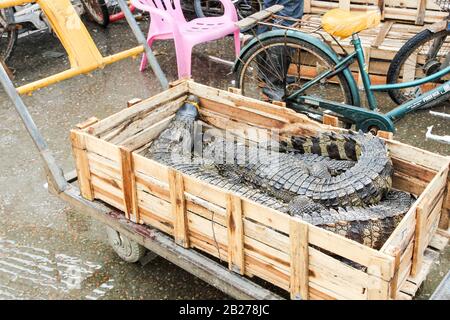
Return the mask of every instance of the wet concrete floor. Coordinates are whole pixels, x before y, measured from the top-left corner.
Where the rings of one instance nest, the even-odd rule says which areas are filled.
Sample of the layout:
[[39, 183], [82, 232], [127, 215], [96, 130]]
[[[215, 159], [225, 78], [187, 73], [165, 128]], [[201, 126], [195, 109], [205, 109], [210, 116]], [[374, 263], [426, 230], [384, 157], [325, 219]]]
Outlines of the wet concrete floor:
[[[0, 259], [0, 299], [225, 299], [229, 297], [160, 257], [144, 266], [122, 262], [107, 243], [103, 226], [82, 214], [73, 210], [62, 201], [44, 190], [44, 175], [39, 156], [16, 113], [4, 92], [0, 90]], [[158, 81], [150, 71], [143, 73], [138, 72], [139, 59], [130, 59], [107, 67], [88, 76], [81, 76], [49, 87], [24, 98], [37, 124], [64, 170], [71, 171], [74, 167], [70, 146], [68, 132], [76, 124], [92, 116], [102, 119], [124, 108], [127, 101], [135, 97], [146, 98], [161, 91]], [[65, 53], [59, 42], [52, 34], [41, 34], [20, 40], [9, 64], [16, 72], [16, 84], [20, 85], [66, 69], [69, 65], [66, 56], [57, 57], [54, 53]], [[198, 46], [194, 52], [193, 63], [193, 78], [198, 82], [224, 89], [230, 86], [232, 78], [228, 67], [204, 59], [200, 53], [209, 53], [232, 61], [233, 52], [231, 38], [220, 41]], [[432, 117], [425, 111], [408, 116], [398, 123], [396, 139], [428, 150], [446, 155], [450, 154], [450, 146], [424, 140], [426, 128], [433, 123], [438, 134], [450, 134], [448, 121]], [[89, 24], [90, 31], [103, 54], [111, 54], [135, 45], [135, 40], [124, 23], [118, 23], [105, 30]], [[418, 298], [426, 299], [449, 269], [450, 263], [450, 250], [447, 248], [435, 265]], [[169, 80], [176, 80], [175, 58], [172, 43], [159, 41], [153, 48]], [[386, 95], [378, 96], [383, 111], [393, 107]], [[441, 107], [441, 111], [449, 113], [448, 109]], [[143, 21], [142, 26], [145, 31], [146, 25]]]

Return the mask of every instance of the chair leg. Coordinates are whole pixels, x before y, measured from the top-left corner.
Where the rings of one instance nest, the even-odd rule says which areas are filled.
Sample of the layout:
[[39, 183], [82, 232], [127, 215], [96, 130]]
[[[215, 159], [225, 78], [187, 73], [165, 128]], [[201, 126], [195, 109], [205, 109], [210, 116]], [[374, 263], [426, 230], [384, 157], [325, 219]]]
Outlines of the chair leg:
[[[148, 64], [148, 60], [146, 55], [144, 51], [144, 53], [142, 57], [140, 67], [140, 71], [143, 72], [146, 68]], [[154, 40], [153, 36], [150, 36], [147, 38], [147, 42], [150, 48], [152, 47], [152, 44]]]
[[236, 57], [239, 57], [240, 55], [241, 44], [240, 43], [240, 31], [238, 30], [234, 32], [234, 36], [235, 50]]
[[190, 78], [191, 76], [191, 65], [192, 51], [192, 47], [188, 45], [180, 45], [176, 43], [175, 42], [176, 52], [177, 61], [178, 75], [179, 79], [186, 78]]

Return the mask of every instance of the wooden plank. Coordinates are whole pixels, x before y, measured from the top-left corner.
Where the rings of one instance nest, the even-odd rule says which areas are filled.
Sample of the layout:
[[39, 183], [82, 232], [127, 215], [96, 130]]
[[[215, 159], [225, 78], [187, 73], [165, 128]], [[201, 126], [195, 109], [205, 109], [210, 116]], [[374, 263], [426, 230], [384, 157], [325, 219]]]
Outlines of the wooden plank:
[[426, 212], [424, 212], [424, 208], [421, 206], [416, 207], [416, 221], [415, 236], [414, 234], [415, 240], [414, 244], [413, 257], [411, 275], [414, 276], [418, 274], [422, 267], [423, 253], [422, 251], [423, 245], [422, 243], [426, 235], [424, 228], [426, 224]]
[[101, 138], [112, 143], [117, 144], [123, 143], [123, 141], [133, 137], [134, 135], [138, 134], [149, 127], [153, 125], [157, 122], [163, 120], [172, 115], [181, 107], [185, 100], [185, 96], [184, 95], [174, 100], [166, 103], [165, 103], [151, 112], [131, 118], [128, 120], [117, 126], [115, 130], [108, 131], [105, 135], [101, 135]]
[[228, 87], [228, 92], [241, 95], [242, 93], [241, 89], [233, 87]]
[[439, 251], [443, 251], [447, 245], [449, 241], [449, 239], [445, 237], [438, 234], [434, 234], [434, 235], [431, 239], [430, 243], [428, 245], [429, 247]]
[[381, 20], [384, 20], [384, 14], [385, 4], [385, 0], [376, 0], [376, 3], [380, 11], [381, 16]]
[[81, 130], [85, 129], [90, 126], [98, 122], [99, 121], [98, 118], [94, 117], [90, 117], [90, 118], [82, 122], [77, 124], [76, 127], [77, 128]]
[[389, 298], [389, 284], [391, 280], [387, 281], [383, 280], [383, 271], [381, 267], [380, 268], [381, 263], [380, 263], [379, 259], [374, 257], [367, 269], [367, 273], [369, 274], [368, 287], [368, 300], [385, 300]]
[[444, 195], [444, 199], [442, 208], [442, 212], [439, 224], [439, 228], [443, 230], [448, 230], [450, 226], [450, 171], [449, 171], [447, 179], [448, 182], [446, 188]]
[[175, 242], [183, 247], [188, 248], [189, 246], [189, 231], [188, 226], [186, 205], [184, 193], [184, 185], [183, 178], [182, 174], [177, 171], [173, 169], [169, 168], [168, 171], [169, 184], [171, 204], [172, 204], [172, 212], [174, 220], [174, 232]]
[[401, 255], [401, 251], [398, 249], [394, 251], [393, 256], [395, 257], [394, 264], [394, 275], [391, 281], [390, 282], [390, 298], [392, 299], [396, 299], [398, 289], [399, 275], [400, 269]]
[[439, 253], [433, 250], [426, 249], [423, 256], [423, 265], [419, 273], [415, 276], [410, 276], [405, 283], [400, 289], [400, 291], [413, 297], [416, 293], [422, 283], [426, 278], [434, 261], [439, 257]]
[[228, 242], [228, 257], [229, 269], [236, 272], [241, 274], [245, 274], [244, 247], [244, 237], [243, 216], [242, 209], [241, 200], [238, 196], [231, 194], [227, 194], [227, 220]]
[[350, 11], [350, 0], [339, 0], [339, 8], [347, 11]]
[[120, 152], [119, 147], [113, 144], [95, 137], [96, 136], [89, 135], [85, 133], [81, 133], [84, 137], [86, 148], [86, 150], [97, 154], [114, 162], [120, 163]]
[[290, 223], [290, 293], [291, 299], [300, 300], [309, 300], [309, 258], [308, 235], [308, 225], [302, 221], [298, 219], [291, 218]]
[[400, 159], [415, 163], [416, 164], [436, 171], [440, 171], [444, 167], [449, 166], [450, 160], [448, 157], [443, 156], [415, 147], [399, 142], [395, 140], [387, 140], [386, 143], [391, 156]]
[[323, 124], [325, 125], [329, 125], [335, 127], [339, 127], [339, 121], [337, 117], [331, 115], [325, 114], [323, 116]]
[[121, 145], [126, 148], [133, 151], [138, 149], [145, 145], [155, 138], [167, 127], [170, 122], [174, 117], [174, 115], [168, 117], [145, 129], [139, 133], [135, 135], [130, 137], [122, 142], [121, 141]]
[[141, 100], [143, 99], [138, 98], [134, 98], [127, 101], [127, 108], [129, 108], [143, 101]]
[[423, 25], [425, 20], [426, 6], [426, 4], [427, 0], [418, 0], [417, 10], [416, 15], [415, 23], [418, 25]]
[[70, 136], [72, 147], [73, 154], [75, 158], [75, 162], [78, 179], [79, 186], [81, 194], [85, 199], [93, 201], [94, 197], [94, 194], [91, 183], [91, 177], [89, 165], [89, 161], [87, 155], [86, 147], [85, 136], [79, 132], [75, 130], [71, 130]]
[[383, 139], [387, 139], [392, 140], [393, 138], [393, 134], [392, 132], [382, 131], [384, 130], [380, 130], [377, 132], [377, 136], [383, 138]]
[[282, 107], [286, 107], [286, 102], [282, 101], [272, 101], [272, 104]]
[[91, 133], [96, 135], [100, 135], [112, 129], [121, 123], [133, 117], [137, 117], [143, 114], [150, 112], [164, 104], [185, 94], [187, 90], [187, 83], [185, 83], [162, 92], [148, 99], [144, 100], [140, 103], [136, 104], [133, 108], [127, 108], [106, 118], [99, 122], [91, 126]]
[[139, 215], [138, 202], [136, 190], [136, 180], [134, 172], [133, 156], [131, 151], [123, 147], [120, 148], [121, 162], [121, 171], [123, 187], [123, 194], [125, 213], [126, 218], [131, 220], [134, 222], [139, 222], [140, 218]]
[[394, 24], [394, 21], [388, 21], [384, 23], [383, 24], [375, 39], [372, 43], [372, 48], [378, 48], [384, 41], [384, 40]]
[[304, 0], [304, 13], [311, 13], [311, 0]]

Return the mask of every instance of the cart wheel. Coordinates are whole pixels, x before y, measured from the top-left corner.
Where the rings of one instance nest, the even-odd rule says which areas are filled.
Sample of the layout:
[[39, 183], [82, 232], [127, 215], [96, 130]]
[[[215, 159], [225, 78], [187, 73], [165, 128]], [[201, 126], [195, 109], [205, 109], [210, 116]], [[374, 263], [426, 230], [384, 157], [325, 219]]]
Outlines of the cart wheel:
[[115, 230], [109, 227], [106, 228], [106, 229], [110, 245], [111, 245], [114, 250], [120, 258], [127, 262], [134, 263], [140, 260], [144, 256], [146, 252], [146, 248], [134, 241], [121, 234]]

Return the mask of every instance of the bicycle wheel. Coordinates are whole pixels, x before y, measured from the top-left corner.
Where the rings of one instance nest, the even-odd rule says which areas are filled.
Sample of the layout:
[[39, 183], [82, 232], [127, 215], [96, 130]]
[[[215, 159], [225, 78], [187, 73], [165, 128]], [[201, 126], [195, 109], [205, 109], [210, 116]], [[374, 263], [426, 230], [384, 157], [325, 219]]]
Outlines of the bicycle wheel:
[[86, 13], [90, 19], [101, 26], [106, 27], [109, 23], [109, 14], [107, 6], [105, 2], [105, 0], [81, 0], [82, 3]]
[[[416, 35], [405, 43], [395, 56], [388, 70], [387, 79], [387, 83], [392, 84], [416, 80], [433, 74], [439, 71], [442, 67], [450, 62], [450, 31], [445, 30], [435, 33], [427, 29]], [[421, 85], [409, 88], [388, 90], [388, 93], [394, 102], [401, 104], [418, 96], [425, 92], [430, 90], [441, 84], [444, 80], [448, 80], [449, 76], [445, 76], [431, 82]], [[436, 101], [432, 101], [420, 109], [427, 108], [436, 105]]]
[[14, 12], [12, 8], [9, 8], [0, 10], [0, 57], [4, 62], [10, 57], [15, 45], [17, 38], [18, 34], [14, 24]]
[[[196, 14], [198, 18], [206, 17], [219, 16], [223, 15], [223, 6], [219, 0], [194, 0], [194, 9]], [[263, 0], [243, 0], [239, 1], [235, 4], [238, 16], [242, 19], [250, 15], [263, 9]]]
[[[107, 0], [106, 2], [108, 10], [110, 24], [121, 20], [125, 18], [125, 16], [120, 7], [118, 4], [117, 0]], [[133, 14], [136, 9], [132, 4], [128, 3], [130, 10]]]
[[[285, 98], [299, 89], [310, 79], [319, 74], [334, 67], [335, 63], [329, 55], [317, 47], [297, 38], [287, 37], [276, 37], [261, 41], [247, 52], [242, 58], [242, 62], [237, 71], [236, 85], [241, 89], [243, 95], [267, 101], [274, 100], [285, 101]], [[349, 84], [344, 74], [340, 73], [330, 79], [320, 81], [309, 88], [301, 95], [313, 96], [353, 105], [353, 100]], [[317, 108], [310, 112], [322, 115], [324, 110]]]

